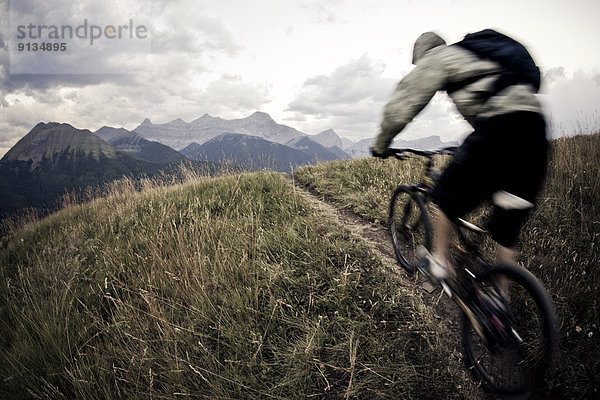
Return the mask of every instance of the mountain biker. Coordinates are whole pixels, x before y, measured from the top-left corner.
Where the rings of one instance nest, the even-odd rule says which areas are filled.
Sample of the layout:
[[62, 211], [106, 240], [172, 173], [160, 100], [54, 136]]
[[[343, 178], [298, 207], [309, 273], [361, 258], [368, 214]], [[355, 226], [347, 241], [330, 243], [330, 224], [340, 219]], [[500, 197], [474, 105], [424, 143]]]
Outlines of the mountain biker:
[[[539, 87], [539, 72], [533, 63], [538, 80], [531, 82], [514, 73], [513, 66], [526, 63], [525, 56], [508, 47], [518, 45], [529, 56], [524, 47], [517, 42], [504, 44], [494, 40], [499, 35], [495, 31], [487, 30], [483, 32], [483, 47], [493, 55], [486, 56], [457, 44], [449, 45], [436, 33], [426, 32], [415, 41], [412, 61], [415, 66], [399, 83], [384, 110], [380, 132], [371, 151], [374, 157], [389, 157], [388, 145], [428, 103], [437, 91], [445, 90], [460, 112], [474, 129], [459, 148], [453, 159], [440, 178], [432, 194], [433, 202], [437, 205], [436, 224], [432, 255], [426, 254], [429, 272], [437, 279], [452, 277], [453, 271], [448, 255], [450, 238], [454, 228], [454, 221], [468, 213], [485, 200], [492, 200], [494, 209], [487, 226], [496, 244], [497, 262], [516, 263], [518, 236], [539, 191], [545, 174], [547, 151], [546, 126], [541, 107], [535, 95]], [[506, 53], [494, 59], [494, 52]], [[500, 283], [501, 289], [506, 292], [505, 284]], [[485, 43], [486, 37], [493, 39]]]

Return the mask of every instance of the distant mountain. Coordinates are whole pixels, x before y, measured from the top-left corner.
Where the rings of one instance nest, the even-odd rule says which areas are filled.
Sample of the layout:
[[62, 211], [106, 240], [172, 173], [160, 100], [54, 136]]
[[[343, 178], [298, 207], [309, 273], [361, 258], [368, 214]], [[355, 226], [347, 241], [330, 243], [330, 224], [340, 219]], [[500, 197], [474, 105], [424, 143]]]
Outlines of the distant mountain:
[[338, 135], [332, 130], [325, 131], [317, 135], [308, 135], [288, 126], [280, 124], [273, 120], [269, 114], [262, 112], [256, 112], [245, 118], [228, 120], [206, 114], [199, 118], [189, 123], [179, 119], [163, 124], [153, 124], [147, 117], [134, 131], [149, 140], [154, 140], [177, 150], [181, 150], [193, 142], [201, 144], [225, 133], [235, 133], [259, 137], [277, 143], [286, 145], [295, 148], [295, 144], [303, 138], [306, 137], [326, 148], [336, 146], [343, 148], [342, 142]]
[[68, 124], [52, 123], [39, 123], [9, 151], [5, 155], [0, 161], [0, 217], [16, 210], [29, 207], [47, 209], [54, 209], [59, 197], [68, 192], [78, 193], [90, 186], [96, 186], [126, 176], [136, 177], [143, 176], [151, 176], [162, 171], [166, 171], [179, 165], [179, 162], [149, 162], [120, 151], [88, 130], [77, 129]]
[[153, 163], [165, 163], [176, 162], [185, 160], [185, 156], [169, 147], [157, 142], [147, 140], [137, 133], [129, 131], [123, 128], [115, 128], [104, 126], [94, 133], [97, 136], [108, 142], [116, 149], [122, 152], [126, 153], [135, 158]]
[[329, 147], [328, 146], [327, 151], [335, 155], [337, 160], [338, 159], [348, 159], [352, 158], [349, 154], [337, 146], [332, 146], [334, 147]]
[[348, 155], [336, 146], [330, 148], [326, 148], [322, 145], [314, 141], [313, 137], [303, 136], [290, 141], [285, 145], [301, 151], [309, 155], [315, 160], [324, 162], [331, 161], [343, 158], [349, 158]]
[[[432, 150], [452, 146], [458, 146], [459, 144], [457, 141], [443, 142], [439, 136], [431, 136], [412, 140], [395, 139], [392, 144], [392, 147], [403, 148], [410, 148], [422, 150]], [[371, 155], [370, 150], [374, 143], [375, 138], [370, 138], [368, 139], [364, 139], [345, 149], [345, 152], [349, 154], [353, 158], [367, 157]]]
[[299, 150], [258, 137], [234, 133], [227, 133], [212, 139], [202, 144], [192, 143], [180, 152], [189, 158], [221, 163], [229, 162], [244, 169], [256, 170], [266, 168], [284, 172], [290, 172], [292, 166], [315, 163], [315, 158]]
[[346, 149], [357, 143], [353, 141], [344, 137], [341, 138], [342, 144], [341, 149], [345, 150]]
[[344, 146], [342, 140], [333, 129], [329, 129], [318, 134], [311, 137], [312, 140], [318, 143], [327, 148], [333, 147], [337, 147], [343, 149]]
[[366, 157], [370, 156], [370, 149], [375, 141], [372, 137], [367, 139], [363, 139], [344, 149], [344, 151], [348, 154], [353, 158], [359, 158]]
[[[226, 132], [226, 130], [221, 131], [218, 127], [214, 129], [219, 133], [209, 131], [203, 128], [200, 123], [192, 125], [192, 123], [187, 123], [181, 119], [177, 119], [164, 124], [153, 124], [147, 117], [134, 131], [149, 140], [156, 141], [179, 151], [194, 141], [199, 142], [203, 142], [221, 134]], [[201, 120], [214, 119], [206, 114], [197, 121]], [[214, 118], [216, 127], [218, 126], [220, 118]]]
[[132, 134], [132, 132], [124, 128], [118, 128], [103, 126], [103, 127], [94, 132], [94, 134], [105, 141], [109, 143], [113, 140], [118, 139], [122, 137], [126, 137]]
[[433, 150], [445, 147], [456, 146], [460, 144], [456, 141], [443, 142], [439, 136], [435, 135], [433, 136], [426, 137], [413, 140], [406, 140], [398, 139], [394, 140], [393, 145], [394, 147], [405, 148], [411, 148], [423, 150]]
[[329, 129], [318, 134], [310, 137], [310, 139], [320, 144], [328, 150], [328, 152], [333, 153], [337, 159], [342, 159], [351, 158], [350, 155], [343, 150], [346, 144], [354, 144], [347, 139], [343, 139], [337, 135], [337, 134], [333, 129]]
[[114, 148], [102, 139], [93, 135], [89, 130], [78, 130], [68, 124], [50, 123], [39, 123], [24, 137], [15, 144], [2, 158], [2, 162], [25, 162], [30, 163], [30, 170], [34, 170], [42, 163], [53, 165], [66, 158], [70, 158], [74, 161], [76, 157], [89, 157], [97, 159], [101, 156], [111, 159], [116, 157], [116, 152]]

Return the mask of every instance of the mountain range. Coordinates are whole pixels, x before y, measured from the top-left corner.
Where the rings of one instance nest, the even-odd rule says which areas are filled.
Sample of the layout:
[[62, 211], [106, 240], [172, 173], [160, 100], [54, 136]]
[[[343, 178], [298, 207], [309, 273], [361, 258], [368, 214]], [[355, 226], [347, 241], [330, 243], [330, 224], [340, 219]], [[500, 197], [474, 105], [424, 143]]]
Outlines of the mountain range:
[[[273, 120], [269, 114], [262, 112], [256, 112], [245, 118], [228, 120], [206, 114], [199, 118], [187, 123], [180, 118], [163, 124], [154, 124], [147, 118], [137, 127], [133, 131], [147, 139], [161, 143], [177, 150], [182, 150], [193, 143], [202, 144], [221, 135], [231, 133], [255, 136], [299, 150], [304, 151], [308, 148], [315, 149], [317, 145], [322, 147], [320, 156], [323, 161], [347, 156], [342, 149], [343, 145], [340, 137], [332, 130], [327, 130], [316, 135], [308, 135], [288, 126], [279, 124]], [[328, 150], [335, 154], [327, 154]]]
[[[306, 134], [288, 126], [280, 124], [273, 120], [270, 115], [263, 112], [256, 112], [245, 118], [228, 120], [206, 114], [188, 123], [180, 119], [160, 124], [154, 124], [147, 118], [137, 127], [133, 131], [150, 140], [156, 141], [183, 152], [191, 144], [201, 145], [221, 135], [232, 133], [258, 137], [302, 151], [309, 153], [321, 161], [328, 161], [336, 159], [368, 157], [374, 138], [365, 139], [355, 143], [339, 136], [334, 130], [330, 129], [315, 135]], [[432, 149], [457, 145], [457, 141], [443, 142], [440, 137], [435, 135], [414, 140], [407, 140], [395, 139], [394, 146], [400, 147], [409, 147], [419, 149]]]
[[[81, 193], [86, 187], [99, 185], [126, 176], [135, 177], [148, 176], [172, 170], [184, 162], [193, 167], [210, 173], [220, 169], [219, 164], [223, 163], [250, 170], [267, 168], [288, 173], [297, 166], [319, 162], [368, 156], [373, 139], [366, 139], [356, 143], [341, 138], [331, 129], [312, 135], [303, 133], [291, 127], [277, 123], [266, 113], [256, 112], [245, 118], [228, 120], [206, 114], [190, 123], [178, 119], [162, 124], [154, 124], [147, 118], [133, 130], [105, 126], [93, 132], [63, 123], [39, 123], [0, 159], [0, 216], [27, 207], [52, 209], [60, 196], [68, 192]], [[395, 141], [396, 146], [419, 148], [435, 148], [455, 144], [442, 142], [438, 136], [412, 141]]]

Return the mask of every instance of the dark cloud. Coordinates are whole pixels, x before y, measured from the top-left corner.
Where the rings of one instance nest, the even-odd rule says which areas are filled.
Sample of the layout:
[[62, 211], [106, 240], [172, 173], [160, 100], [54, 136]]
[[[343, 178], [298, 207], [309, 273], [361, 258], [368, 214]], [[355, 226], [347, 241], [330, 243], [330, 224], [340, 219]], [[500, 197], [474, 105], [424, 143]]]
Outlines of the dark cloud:
[[43, 95], [46, 91], [50, 91], [60, 87], [69, 86], [74, 86], [79, 87], [99, 84], [109, 82], [120, 84], [130, 84], [137, 79], [129, 75], [119, 74], [76, 74], [9, 74], [0, 72], [0, 83], [6, 92], [11, 93], [21, 91], [27, 94], [33, 94], [35, 93]]
[[[12, 21], [32, 21], [36, 23], [69, 24], [76, 27], [85, 19], [89, 19], [89, 24], [96, 23], [102, 26], [117, 25], [125, 20], [134, 19], [150, 29], [148, 45], [129, 45], [123, 39], [117, 46], [97, 44], [91, 46], [83, 40], [68, 42], [69, 51], [59, 54], [26, 57], [21, 64], [17, 56], [10, 60], [6, 47], [0, 47], [0, 84], [9, 93], [21, 89], [33, 89], [44, 90], [66, 85], [81, 86], [105, 83], [126, 84], [139, 84], [136, 78], [146, 70], [154, 68], [153, 61], [165, 54], [179, 60], [178, 69], [194, 68], [197, 74], [204, 70], [198, 66], [204, 58], [208, 58], [207, 51], [213, 55], [220, 52], [229, 56], [235, 55], [240, 49], [219, 19], [202, 16], [200, 7], [193, 1], [155, 1], [131, 0], [124, 2], [127, 6], [123, 12], [123, 2], [98, 2], [94, 1], [74, 2], [60, 1], [60, 6], [45, 0], [12, 1], [10, 10]], [[3, 0], [3, 10], [8, 11], [7, 1]], [[16, 29], [13, 22], [12, 30]]]
[[[205, 89], [198, 88], [192, 83], [199, 80], [206, 86], [208, 73], [214, 74], [210, 67], [212, 57], [236, 57], [241, 49], [220, 19], [206, 16], [198, 2], [191, 0], [129, 0], [125, 2], [18, 0], [12, 1], [13, 10], [22, 20], [43, 21], [45, 16], [51, 15], [54, 21], [79, 23], [84, 18], [105, 23], [119, 22], [119, 17], [132, 15], [152, 27], [152, 45], [148, 50], [121, 54], [108, 54], [96, 47], [81, 48], [71, 58], [67, 55], [60, 60], [66, 66], [75, 62], [84, 73], [74, 74], [56, 73], [10, 74], [9, 53], [6, 44], [9, 33], [8, 21], [9, 9], [7, 0], [0, 1], [0, 156], [39, 121], [52, 121], [67, 122], [82, 128], [97, 129], [103, 125], [122, 126], [132, 129], [146, 117], [166, 121], [179, 117], [193, 119], [207, 112], [217, 115], [234, 112], [250, 112], [260, 108], [268, 100], [268, 91], [263, 87], [245, 82], [239, 77], [226, 75], [214, 78], [216, 82], [208, 85]], [[33, 69], [43, 71], [45, 60], [33, 59]], [[102, 73], [96, 74], [88, 73], [95, 70], [110, 71], [117, 64], [119, 74]]]
[[199, 56], [208, 50], [221, 52], [231, 56], [237, 55], [241, 49], [235, 42], [231, 34], [226, 28], [220, 19], [204, 16], [199, 12], [192, 11], [186, 12], [178, 8], [164, 8], [165, 15], [155, 19], [152, 29], [152, 52], [157, 54], [170, 53], [185, 53], [191, 56]]
[[[121, 55], [111, 51], [112, 47], [100, 44], [90, 45], [85, 39], [70, 39], [66, 41], [67, 50], [58, 52], [18, 52], [16, 38], [12, 44], [12, 53], [10, 58], [7, 46], [0, 47], [0, 84], [5, 92], [12, 93], [17, 91], [46, 90], [67, 85], [79, 86], [94, 85], [105, 82], [125, 83], [132, 81], [131, 75], [136, 73], [141, 64], [132, 62], [139, 58], [140, 52], [130, 51], [131, 47], [124, 40], [119, 43]], [[114, 2], [70, 2], [64, 1], [56, 2], [36, 0], [11, 1], [9, 9], [7, 0], [0, 3], [3, 19], [2, 41], [9, 36], [9, 26], [14, 38], [20, 25], [25, 26], [26, 38], [18, 43], [33, 42], [40, 42], [40, 40], [29, 39], [29, 24], [36, 26], [68, 26], [73, 29], [84, 24], [84, 20], [89, 18], [88, 24], [100, 23], [117, 24], [121, 22], [116, 15], [119, 11]], [[6, 22], [10, 14], [10, 25]]]

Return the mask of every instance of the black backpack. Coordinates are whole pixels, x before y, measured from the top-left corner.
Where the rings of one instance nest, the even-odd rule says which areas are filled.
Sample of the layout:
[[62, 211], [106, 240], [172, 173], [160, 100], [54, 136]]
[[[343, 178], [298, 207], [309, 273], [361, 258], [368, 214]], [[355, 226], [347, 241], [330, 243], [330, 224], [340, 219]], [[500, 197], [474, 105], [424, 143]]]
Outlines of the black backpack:
[[[482, 31], [466, 35], [463, 40], [454, 44], [476, 54], [481, 58], [490, 60], [496, 62], [502, 66], [503, 71], [499, 73], [499, 78], [496, 82], [492, 92], [489, 97], [499, 92], [505, 88], [517, 84], [528, 84], [532, 85], [536, 93], [539, 91], [541, 80], [540, 72], [531, 56], [527, 50], [522, 44], [511, 38], [505, 35], [490, 29], [487, 29]], [[445, 89], [449, 92], [455, 91], [482, 78], [483, 76], [470, 77], [460, 82], [453, 82]]]

